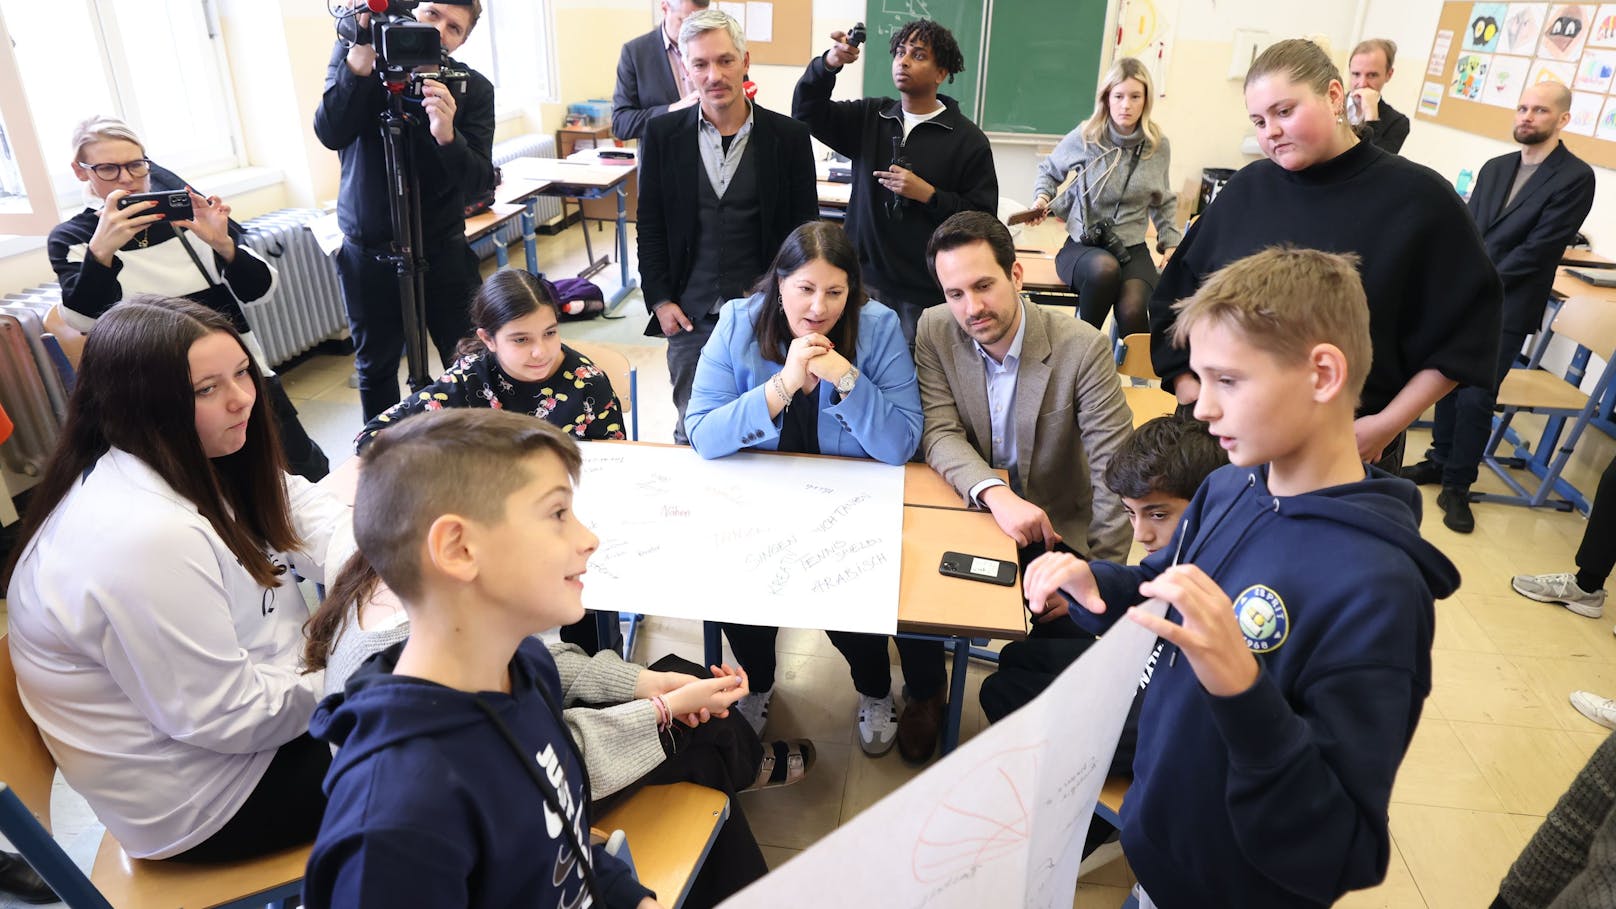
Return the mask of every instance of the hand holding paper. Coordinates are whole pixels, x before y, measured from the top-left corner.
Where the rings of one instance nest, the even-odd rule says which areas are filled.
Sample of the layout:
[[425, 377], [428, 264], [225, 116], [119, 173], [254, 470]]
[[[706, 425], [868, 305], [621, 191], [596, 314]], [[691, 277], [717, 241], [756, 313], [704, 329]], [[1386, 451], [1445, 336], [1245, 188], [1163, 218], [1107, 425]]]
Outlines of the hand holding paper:
[[1216, 583], [1195, 565], [1175, 565], [1140, 587], [1141, 594], [1166, 601], [1178, 609], [1183, 618], [1182, 626], [1135, 607], [1128, 614], [1135, 622], [1180, 648], [1189, 661], [1203, 687], [1213, 696], [1228, 697], [1245, 692], [1256, 682], [1260, 669], [1238, 625], [1231, 600]]

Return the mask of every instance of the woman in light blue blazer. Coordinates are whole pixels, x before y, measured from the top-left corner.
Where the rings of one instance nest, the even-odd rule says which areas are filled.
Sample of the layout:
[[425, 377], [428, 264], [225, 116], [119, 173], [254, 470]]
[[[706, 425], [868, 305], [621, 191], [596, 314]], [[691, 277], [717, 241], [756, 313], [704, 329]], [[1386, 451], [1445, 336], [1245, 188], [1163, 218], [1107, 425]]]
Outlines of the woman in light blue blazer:
[[[914, 454], [921, 434], [922, 414], [914, 365], [895, 312], [866, 297], [853, 247], [839, 225], [812, 221], [797, 228], [785, 241], [752, 297], [729, 301], [721, 310], [718, 325], [701, 353], [685, 418], [690, 443], [703, 458], [720, 458], [745, 448], [869, 458], [900, 466]], [[931, 755], [942, 716], [946, 675], [942, 645], [935, 641], [897, 640], [910, 696], [900, 720], [893, 699], [885, 636], [828, 631], [833, 644], [847, 657], [860, 698], [858, 725], [861, 746], [872, 755], [885, 754], [896, 741], [906, 758], [921, 762]], [[753, 692], [736, 707], [761, 731], [774, 684], [776, 628], [725, 624], [724, 629], [737, 658], [748, 672]]]

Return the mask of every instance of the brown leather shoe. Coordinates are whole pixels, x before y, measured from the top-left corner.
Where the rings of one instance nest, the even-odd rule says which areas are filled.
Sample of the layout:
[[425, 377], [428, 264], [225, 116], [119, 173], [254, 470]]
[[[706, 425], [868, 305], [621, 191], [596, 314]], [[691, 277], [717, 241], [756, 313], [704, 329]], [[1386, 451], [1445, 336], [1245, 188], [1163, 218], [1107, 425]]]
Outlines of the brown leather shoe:
[[923, 764], [930, 759], [937, 744], [944, 717], [945, 707], [945, 693], [940, 691], [931, 698], [923, 700], [908, 700], [898, 720], [897, 742], [900, 755], [907, 762], [914, 764]]

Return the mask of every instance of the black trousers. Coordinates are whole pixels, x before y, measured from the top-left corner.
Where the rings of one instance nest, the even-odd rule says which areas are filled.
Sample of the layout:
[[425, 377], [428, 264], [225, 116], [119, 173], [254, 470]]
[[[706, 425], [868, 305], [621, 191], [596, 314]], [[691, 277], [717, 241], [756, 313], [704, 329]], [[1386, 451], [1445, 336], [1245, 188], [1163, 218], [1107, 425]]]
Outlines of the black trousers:
[[286, 393], [278, 375], [266, 377], [271, 410], [275, 418], [282, 449], [287, 461], [288, 472], [302, 477], [314, 484], [329, 474], [329, 462], [323, 451], [308, 434], [298, 418], [298, 412]]
[[[764, 749], [746, 720], [733, 710], [727, 718], [716, 718], [693, 729], [676, 722], [663, 741], [668, 757], [662, 764], [626, 788], [592, 803], [591, 816], [597, 819], [644, 786], [691, 782], [721, 791], [730, 797], [730, 816], [720, 828], [708, 856], [694, 882], [684, 905], [696, 909], [714, 906], [767, 873], [767, 866], [736, 795], [756, 781]], [[671, 654], [651, 665], [653, 670], [681, 672], [700, 678], [710, 677], [710, 671]], [[658, 894], [664, 905], [670, 905], [675, 894]]]
[[[397, 375], [405, 338], [402, 305], [394, 266], [375, 259], [380, 252], [346, 240], [337, 255], [337, 269], [356, 351], [356, 363], [364, 419], [368, 421], [401, 400]], [[456, 345], [471, 332], [468, 314], [469, 303], [481, 282], [477, 257], [459, 235], [425, 246], [425, 307], [428, 333], [445, 367], [453, 363]]]
[[1502, 333], [1493, 383], [1489, 387], [1461, 386], [1439, 400], [1436, 405], [1431, 448], [1426, 456], [1443, 466], [1442, 486], [1468, 487], [1477, 480], [1486, 442], [1491, 432], [1493, 411], [1499, 386], [1515, 362], [1526, 337], [1526, 332], [1506, 331]]
[[1595, 591], [1604, 588], [1616, 562], [1616, 459], [1603, 471], [1591, 508], [1587, 526], [1576, 556], [1578, 586], [1587, 591]]
[[203, 842], [170, 859], [177, 861], [210, 863], [241, 861], [312, 841], [318, 832], [326, 802], [322, 784], [332, 758], [329, 746], [306, 733], [281, 746], [247, 801], [223, 827]]
[[604, 643], [599, 640], [599, 632], [596, 611], [586, 610], [584, 618], [577, 622], [559, 628], [559, 636], [562, 641], [579, 647], [592, 657], [602, 649], [621, 651], [622, 645], [622, 636], [620, 632], [620, 625], [615, 628], [610, 640]]
[[[848, 661], [855, 687], [861, 694], [872, 697], [884, 697], [891, 692], [891, 677], [886, 635], [826, 631], [827, 636]], [[926, 700], [941, 692], [947, 685], [946, 659], [942, 642], [907, 638], [899, 636], [896, 640], [910, 700]], [[722, 624], [736, 658], [747, 672], [752, 690], [766, 691], [773, 689], [776, 667], [775, 644], [778, 627]]]

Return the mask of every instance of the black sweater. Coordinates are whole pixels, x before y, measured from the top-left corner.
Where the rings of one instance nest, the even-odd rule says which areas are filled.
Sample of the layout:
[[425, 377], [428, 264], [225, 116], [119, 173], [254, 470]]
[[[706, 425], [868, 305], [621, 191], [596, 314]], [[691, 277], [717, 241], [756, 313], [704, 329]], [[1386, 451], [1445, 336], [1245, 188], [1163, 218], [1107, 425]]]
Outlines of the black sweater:
[[1454, 190], [1432, 170], [1383, 151], [1369, 142], [1361, 142], [1332, 160], [1293, 173], [1266, 159], [1253, 163], [1236, 173], [1206, 212], [1193, 224], [1164, 272], [1150, 304], [1153, 364], [1167, 387], [1188, 369], [1189, 351], [1171, 346], [1172, 304], [1193, 294], [1210, 273], [1240, 258], [1277, 244], [1357, 254], [1370, 312], [1370, 330], [1374, 354], [1359, 410], [1364, 414], [1380, 412], [1418, 371], [1433, 368], [1462, 384], [1491, 384], [1500, 332], [1502, 288], [1472, 219]]
[[943, 298], [927, 268], [925, 251], [932, 232], [949, 216], [968, 209], [996, 213], [999, 193], [994, 162], [987, 138], [977, 126], [959, 112], [957, 101], [939, 95], [946, 109], [935, 118], [917, 125], [902, 146], [902, 154], [911, 162], [911, 170], [936, 188], [935, 196], [925, 205], [904, 198], [900, 218], [892, 217], [887, 204], [895, 195], [881, 186], [872, 172], [888, 169], [893, 160], [893, 140], [903, 138], [903, 113], [898, 99], [870, 98], [833, 103], [831, 96], [837, 77], [820, 55], [811, 62], [795, 88], [791, 116], [807, 124], [814, 137], [850, 160], [854, 176], [845, 226], [859, 256], [865, 283], [907, 302], [924, 304], [941, 303]]
[[[346, 64], [347, 45], [339, 39], [334, 45], [322, 98], [314, 118], [314, 131], [324, 146], [338, 152], [342, 168], [337, 210], [343, 234], [366, 248], [385, 249], [393, 239], [384, 144], [378, 118], [388, 105], [386, 91], [378, 76], [359, 77]], [[430, 247], [464, 235], [464, 203], [493, 185], [492, 143], [495, 131], [495, 95], [491, 81], [472, 69], [465, 94], [457, 100], [454, 141], [441, 147], [429, 134], [426, 117], [418, 102], [405, 101], [405, 109], [420, 121], [410, 129], [420, 190], [423, 239]]]

